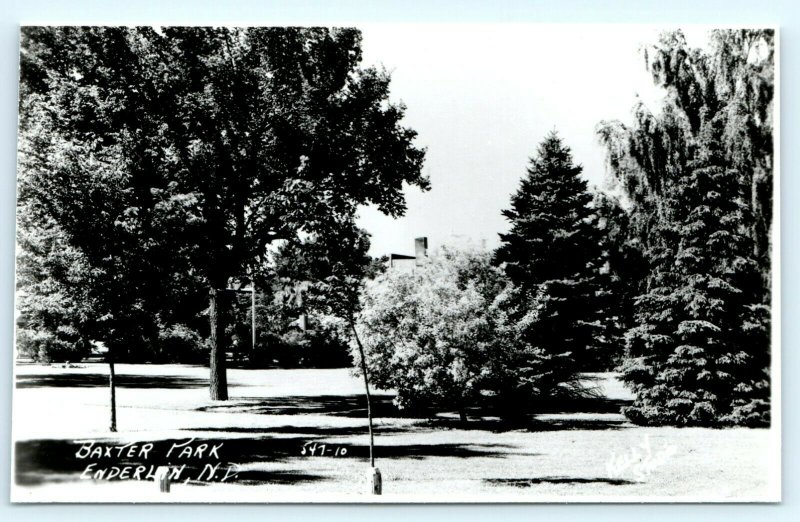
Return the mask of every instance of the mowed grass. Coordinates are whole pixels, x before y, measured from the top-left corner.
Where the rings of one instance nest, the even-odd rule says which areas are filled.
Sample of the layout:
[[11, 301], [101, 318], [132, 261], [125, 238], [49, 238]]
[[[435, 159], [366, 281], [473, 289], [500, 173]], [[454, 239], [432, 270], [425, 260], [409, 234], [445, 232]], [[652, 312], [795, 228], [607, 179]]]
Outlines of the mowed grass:
[[[18, 365], [13, 410], [13, 437], [17, 440], [14, 501], [207, 501], [224, 502], [373, 501], [366, 478], [369, 471], [367, 424], [362, 382], [347, 370], [228, 370], [230, 401], [216, 402], [208, 399], [208, 368], [176, 365], [117, 365], [118, 433], [109, 433], [107, 365], [91, 363], [74, 367]], [[469, 425], [461, 425], [453, 411], [416, 417], [393, 408], [390, 392], [375, 392], [376, 466], [382, 471], [384, 500], [464, 501], [663, 500], [777, 500], [780, 446], [774, 430], [637, 427], [627, 422], [618, 408], [632, 397], [613, 374], [588, 374], [604, 400], [547, 406], [547, 412], [508, 423], [473, 410]], [[97, 462], [92, 469], [157, 464], [188, 465], [168, 494], [159, 494], [151, 481], [80, 478], [88, 463]], [[152, 443], [155, 447], [146, 457], [81, 459], [76, 453], [87, 440], [107, 445]], [[167, 458], [168, 449], [191, 439], [193, 448], [218, 446], [217, 455], [178, 458], [179, 447]], [[217, 475], [209, 481], [204, 473], [206, 465], [220, 464]], [[235, 472], [223, 481], [225, 468]]]

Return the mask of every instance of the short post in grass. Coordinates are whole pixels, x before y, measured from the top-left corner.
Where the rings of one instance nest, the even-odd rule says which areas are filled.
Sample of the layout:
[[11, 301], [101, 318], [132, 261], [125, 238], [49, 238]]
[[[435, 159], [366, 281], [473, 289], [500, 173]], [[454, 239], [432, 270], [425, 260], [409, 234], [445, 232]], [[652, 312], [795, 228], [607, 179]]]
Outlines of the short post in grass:
[[159, 491], [163, 493], [170, 493], [171, 475], [169, 466], [160, 466], [156, 469], [155, 476], [155, 481], [159, 486]]
[[380, 470], [376, 467], [372, 466], [369, 471], [368, 478], [372, 487], [372, 493], [376, 495], [382, 495], [382, 479]]

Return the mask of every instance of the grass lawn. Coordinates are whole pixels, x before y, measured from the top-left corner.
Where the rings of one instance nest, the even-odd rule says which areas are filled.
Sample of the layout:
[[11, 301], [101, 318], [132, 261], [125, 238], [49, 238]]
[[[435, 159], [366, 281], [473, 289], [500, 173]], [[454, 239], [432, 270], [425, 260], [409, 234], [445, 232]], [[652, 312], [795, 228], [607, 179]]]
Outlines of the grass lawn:
[[[73, 368], [19, 364], [13, 409], [13, 436], [16, 443], [12, 501], [266, 502], [371, 501], [378, 498], [368, 494], [368, 440], [362, 384], [346, 370], [229, 370], [230, 401], [215, 402], [208, 399], [207, 368], [176, 365], [118, 365], [118, 433], [109, 433], [107, 366], [92, 363]], [[442, 413], [433, 418], [405, 417], [391, 405], [391, 393], [376, 393], [376, 465], [383, 475], [383, 501], [592, 501], [601, 499], [622, 501], [661, 500], [777, 500], [780, 447], [774, 430], [635, 427], [619, 413], [619, 406], [632, 398], [611, 373], [591, 375], [606, 399], [559, 407], [510, 426], [490, 417], [472, 417], [469, 426], [460, 426], [455, 413]], [[161, 493], [148, 477], [152, 466], [171, 464], [178, 474], [169, 494]], [[115, 467], [132, 475], [139, 469], [138, 480], [109, 479]]]

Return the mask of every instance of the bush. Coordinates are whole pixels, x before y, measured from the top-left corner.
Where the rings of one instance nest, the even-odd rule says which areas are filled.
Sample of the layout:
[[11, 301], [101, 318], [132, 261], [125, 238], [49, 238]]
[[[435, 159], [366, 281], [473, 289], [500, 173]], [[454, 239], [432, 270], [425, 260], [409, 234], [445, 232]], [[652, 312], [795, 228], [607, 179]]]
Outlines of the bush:
[[91, 353], [91, 346], [84, 340], [68, 327], [59, 327], [55, 333], [49, 331], [26, 328], [20, 328], [17, 333], [17, 347], [19, 354], [27, 356], [38, 362], [48, 363], [55, 362], [79, 362]]
[[550, 394], [556, 387], [549, 384], [557, 359], [521, 341], [520, 330], [536, 319], [529, 314], [515, 321], [509, 311], [513, 290], [502, 271], [491, 265], [489, 254], [466, 251], [443, 250], [441, 254], [429, 258], [429, 262], [411, 272], [392, 270], [367, 283], [362, 296], [362, 308], [357, 327], [364, 346], [370, 380], [377, 388], [397, 390], [395, 402], [399, 407], [433, 407], [458, 409], [464, 415], [464, 408], [487, 402], [503, 408], [505, 414], [519, 413], [523, 400]]
[[338, 333], [335, 328], [322, 324], [318, 321], [313, 321], [314, 328], [304, 331], [293, 327], [281, 334], [277, 334], [269, 332], [259, 335], [256, 345], [256, 352], [249, 357], [248, 366], [255, 367], [305, 368], [341, 368], [350, 366], [352, 363], [347, 342]]
[[206, 363], [208, 359], [209, 348], [206, 342], [198, 332], [182, 324], [175, 324], [161, 330], [158, 336], [158, 342], [149, 358], [153, 363], [168, 363], [199, 364]]

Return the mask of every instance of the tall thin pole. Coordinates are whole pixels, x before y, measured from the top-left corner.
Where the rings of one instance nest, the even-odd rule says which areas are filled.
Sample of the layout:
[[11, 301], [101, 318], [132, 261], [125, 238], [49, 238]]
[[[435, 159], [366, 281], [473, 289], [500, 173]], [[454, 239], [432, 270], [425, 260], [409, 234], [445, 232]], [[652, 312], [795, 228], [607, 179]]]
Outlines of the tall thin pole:
[[255, 354], [256, 346], [256, 291], [254, 283], [251, 289], [251, 297], [252, 323], [251, 327], [252, 339], [252, 350]]

